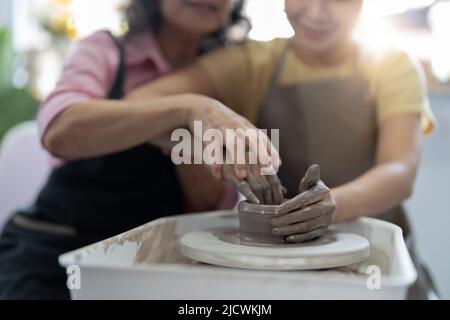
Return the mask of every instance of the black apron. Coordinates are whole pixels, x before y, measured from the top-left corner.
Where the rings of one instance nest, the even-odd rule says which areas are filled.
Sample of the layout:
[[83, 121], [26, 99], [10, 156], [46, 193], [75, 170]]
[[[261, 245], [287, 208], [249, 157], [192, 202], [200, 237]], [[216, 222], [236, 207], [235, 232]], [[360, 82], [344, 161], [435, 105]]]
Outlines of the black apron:
[[[57, 260], [59, 255], [127, 231], [161, 217], [182, 213], [183, 202], [181, 189], [174, 166], [169, 156], [163, 154], [159, 148], [146, 144], [125, 151], [90, 159], [66, 163], [54, 170], [32, 206], [15, 214], [5, 227], [0, 238], [0, 299], [69, 299], [65, 270], [59, 266]], [[120, 54], [120, 62], [116, 80], [109, 94], [110, 99], [122, 99], [125, 76], [125, 52], [121, 39], [117, 39], [109, 33], [116, 44]]]

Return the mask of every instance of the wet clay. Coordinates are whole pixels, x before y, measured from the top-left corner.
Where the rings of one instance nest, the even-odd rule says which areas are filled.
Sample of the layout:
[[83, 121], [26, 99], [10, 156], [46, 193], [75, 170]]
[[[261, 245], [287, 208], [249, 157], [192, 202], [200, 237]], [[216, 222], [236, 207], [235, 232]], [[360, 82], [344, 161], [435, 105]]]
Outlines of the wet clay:
[[[287, 244], [285, 237], [277, 236], [273, 234], [273, 228], [272, 221], [279, 206], [262, 204], [256, 204], [245, 201], [240, 203], [239, 208], [240, 240], [244, 242], [267, 244]], [[300, 183], [299, 190], [300, 194], [295, 198], [290, 201], [286, 201], [283, 208], [289, 212], [307, 202], [308, 198], [314, 198], [323, 192], [322, 188], [316, 185], [320, 182], [320, 165], [314, 164], [309, 167]], [[309, 189], [312, 192], [306, 193]]]
[[301, 181], [299, 191], [301, 193], [306, 191], [312, 188], [316, 185], [317, 185], [320, 180], [320, 176], [321, 172], [320, 170], [320, 166], [316, 164], [310, 166], [305, 174], [304, 178]]
[[252, 243], [278, 244], [282, 244], [286, 243], [284, 237], [280, 237], [273, 235], [272, 230], [273, 230], [272, 221], [275, 215], [275, 209], [278, 207], [274, 205], [266, 205], [252, 204], [245, 201], [240, 203], [238, 210], [239, 210], [239, 222], [240, 240], [243, 241]]

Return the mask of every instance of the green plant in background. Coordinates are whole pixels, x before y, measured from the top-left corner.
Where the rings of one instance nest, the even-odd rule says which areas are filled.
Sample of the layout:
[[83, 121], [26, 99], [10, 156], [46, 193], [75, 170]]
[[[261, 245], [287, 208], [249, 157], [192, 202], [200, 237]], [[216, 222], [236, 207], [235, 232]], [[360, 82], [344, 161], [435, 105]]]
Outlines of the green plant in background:
[[0, 27], [0, 90], [5, 88], [5, 87], [9, 86], [10, 80], [11, 71], [11, 67], [13, 59], [13, 52], [10, 39], [9, 34], [5, 29]]
[[0, 143], [5, 134], [9, 129], [22, 122], [33, 119], [35, 117], [38, 103], [29, 93], [26, 89], [22, 89], [9, 88], [5, 90], [0, 90]]
[[11, 84], [11, 79], [13, 70], [12, 66], [13, 64], [14, 54], [11, 43], [9, 32], [5, 29], [0, 28], [0, 143], [3, 138], [4, 134], [12, 127], [21, 122], [33, 119], [36, 113], [38, 103], [26, 89], [20, 89], [14, 88]]

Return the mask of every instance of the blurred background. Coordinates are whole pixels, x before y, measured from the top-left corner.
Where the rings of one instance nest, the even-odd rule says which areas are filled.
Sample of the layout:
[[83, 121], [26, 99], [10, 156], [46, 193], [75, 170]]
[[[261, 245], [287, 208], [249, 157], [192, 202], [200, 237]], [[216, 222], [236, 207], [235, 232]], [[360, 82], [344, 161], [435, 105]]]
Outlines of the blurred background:
[[[418, 58], [424, 67], [430, 92], [430, 101], [439, 123], [437, 130], [425, 141], [423, 159], [414, 197], [409, 201], [408, 206], [418, 238], [418, 248], [421, 255], [431, 269], [443, 297], [450, 300], [450, 252], [447, 247], [450, 243], [450, 204], [445, 201], [450, 199], [450, 115], [450, 43], [448, 36], [450, 29], [450, 1], [438, 0], [366, 0], [364, 12], [356, 36], [369, 45], [375, 47], [386, 41], [394, 43]], [[9, 129], [22, 122], [33, 119], [40, 102], [53, 88], [58, 78], [64, 59], [77, 40], [99, 29], [109, 29], [118, 34], [124, 33], [128, 27], [123, 23], [121, 9], [127, 0], [1, 0], [0, 5], [0, 143]], [[284, 15], [283, 0], [248, 0], [247, 13], [253, 26], [249, 37], [259, 40], [269, 40], [275, 37], [288, 37], [293, 33]]]

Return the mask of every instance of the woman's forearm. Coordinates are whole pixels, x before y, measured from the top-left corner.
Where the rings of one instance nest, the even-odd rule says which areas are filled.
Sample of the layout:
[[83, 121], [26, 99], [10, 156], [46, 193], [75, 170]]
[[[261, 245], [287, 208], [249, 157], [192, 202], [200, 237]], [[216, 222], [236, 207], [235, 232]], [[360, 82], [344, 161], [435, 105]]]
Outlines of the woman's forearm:
[[411, 196], [416, 172], [415, 166], [410, 165], [404, 162], [392, 162], [378, 165], [357, 179], [349, 183], [331, 190], [335, 198], [336, 204], [335, 222], [339, 223], [355, 219], [364, 216], [374, 216], [398, 205]]
[[135, 101], [124, 101], [102, 100], [84, 102], [70, 107], [55, 118], [49, 126], [43, 137], [43, 145], [53, 154], [68, 160], [75, 160], [108, 154], [125, 150], [150, 141], [174, 129], [187, 126], [189, 105], [200, 105], [185, 95], [174, 96]]

